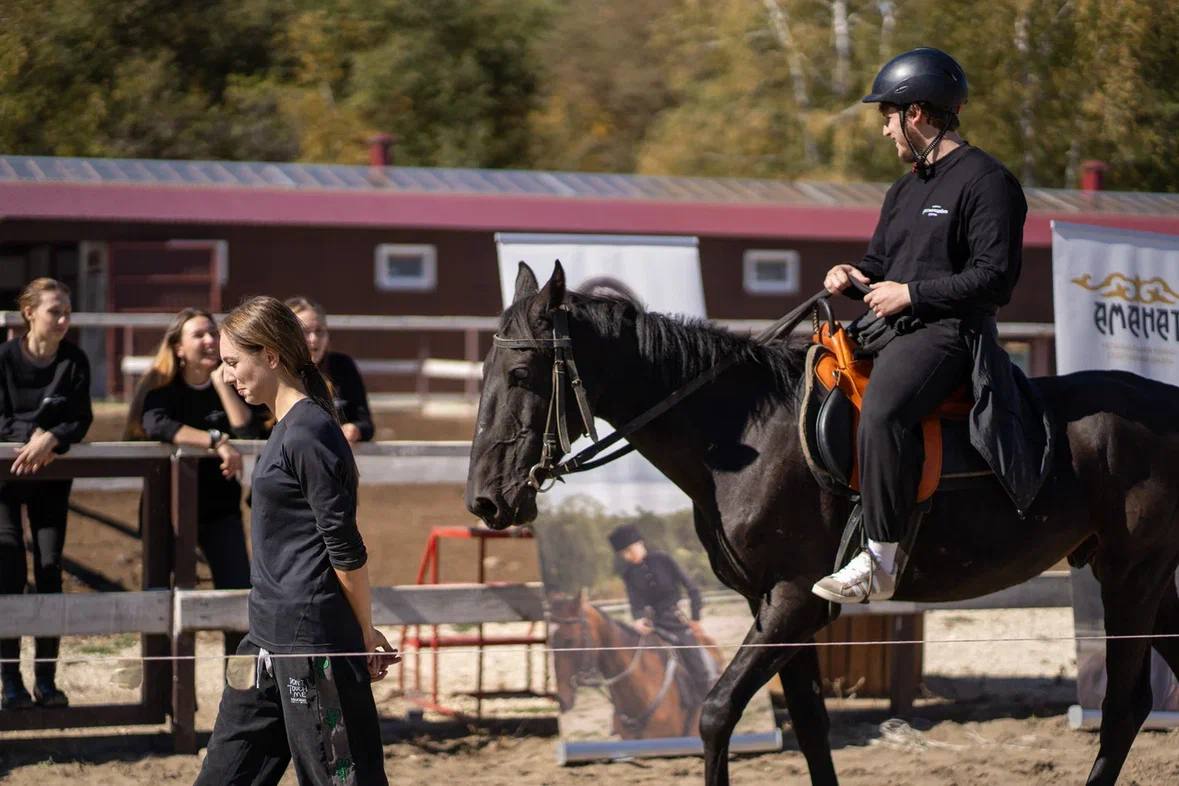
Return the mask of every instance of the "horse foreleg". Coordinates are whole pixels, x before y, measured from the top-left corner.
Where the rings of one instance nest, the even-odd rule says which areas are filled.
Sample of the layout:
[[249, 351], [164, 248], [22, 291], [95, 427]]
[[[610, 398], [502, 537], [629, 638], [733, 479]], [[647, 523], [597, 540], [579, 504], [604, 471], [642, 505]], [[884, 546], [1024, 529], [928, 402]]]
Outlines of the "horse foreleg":
[[779, 671], [792, 727], [800, 748], [806, 759], [813, 784], [837, 784], [837, 779], [831, 755], [829, 736], [830, 722], [822, 692], [822, 685], [817, 648], [809, 647], [798, 650]]
[[[1174, 636], [1179, 635], [1179, 591], [1174, 580], [1167, 582], [1156, 616], [1154, 628], [1154, 634]], [[1177, 679], [1179, 679], [1179, 638], [1161, 638], [1154, 640], [1153, 645], [1160, 655], [1166, 662]]]
[[[772, 602], [762, 610], [760, 624], [751, 626], [740, 648], [706, 698], [700, 720], [700, 731], [705, 753], [705, 782], [707, 786], [729, 786], [728, 756], [731, 735], [753, 695], [799, 651], [797, 647], [778, 647], [765, 645], [805, 641], [825, 622], [823, 606], [806, 588], [778, 585], [772, 594]], [[834, 781], [814, 781], [825, 784]]]

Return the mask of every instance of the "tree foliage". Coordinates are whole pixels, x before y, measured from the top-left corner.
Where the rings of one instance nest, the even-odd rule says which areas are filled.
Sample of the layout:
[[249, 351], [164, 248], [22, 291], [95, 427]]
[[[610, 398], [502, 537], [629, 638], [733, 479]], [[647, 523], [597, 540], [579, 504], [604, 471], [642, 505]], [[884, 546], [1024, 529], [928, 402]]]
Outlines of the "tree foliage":
[[1003, 159], [1027, 185], [1075, 186], [1082, 160], [1109, 161], [1112, 188], [1177, 191], [1179, 85], [1170, 75], [1179, 60], [1179, 6], [1167, 0], [999, 0], [982, 4], [919, 0], [417, 0], [8, 0], [0, 6], [0, 150], [17, 153], [359, 162], [366, 158], [365, 140], [377, 131], [395, 134], [398, 164], [540, 168], [692, 175], [891, 180], [901, 171], [891, 145], [881, 141], [878, 115], [858, 102], [879, 66], [892, 55], [918, 45], [939, 46], [959, 57], [971, 79], [971, 99], [963, 114], [963, 135]]

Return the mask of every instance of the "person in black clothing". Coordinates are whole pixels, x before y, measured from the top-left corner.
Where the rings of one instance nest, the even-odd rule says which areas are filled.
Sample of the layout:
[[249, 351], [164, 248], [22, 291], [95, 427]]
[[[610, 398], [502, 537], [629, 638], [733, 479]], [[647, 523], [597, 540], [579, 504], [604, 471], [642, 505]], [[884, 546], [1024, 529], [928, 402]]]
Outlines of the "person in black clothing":
[[872, 288], [863, 298], [887, 340], [876, 342], [872, 375], [863, 403], [859, 428], [859, 465], [864, 523], [869, 540], [867, 548], [842, 569], [816, 583], [812, 591], [829, 601], [845, 603], [887, 599], [892, 595], [905, 557], [897, 549], [909, 531], [921, 469], [920, 421], [958, 387], [970, 381], [977, 358], [986, 353], [1003, 353], [995, 337], [994, 317], [998, 308], [1008, 302], [1021, 270], [1022, 227], [1028, 208], [1019, 182], [998, 160], [965, 142], [957, 133], [959, 109], [967, 101], [967, 77], [951, 56], [938, 50], [925, 48], [899, 55], [882, 68], [864, 102], [877, 103], [884, 120], [883, 134], [895, 143], [898, 157], [913, 168], [889, 189], [868, 252], [857, 265], [841, 264], [829, 270], [824, 284], [832, 294], [846, 290], [853, 279]]
[[[17, 301], [28, 332], [22, 337], [0, 344], [0, 441], [21, 443], [11, 467], [13, 476], [33, 475], [84, 437], [92, 421], [89, 362], [82, 350], [64, 339], [70, 323], [70, 291], [64, 284], [48, 278], [38, 278], [28, 284]], [[32, 538], [34, 582], [38, 593], [62, 592], [62, 558], [72, 480], [24, 481], [0, 483], [0, 594], [21, 594], [26, 590], [27, 568], [21, 518], [22, 504], [27, 510]], [[66, 707], [68, 697], [56, 687], [56, 662], [60, 639], [47, 637], [35, 639], [34, 696], [25, 689], [19, 667], [20, 639], [0, 640], [0, 709], [24, 709], [36, 704], [47, 707]]]
[[[240, 453], [229, 443], [230, 437], [258, 437], [257, 419], [221, 374], [217, 326], [210, 312], [188, 307], [177, 314], [165, 332], [149, 371], [142, 379], [133, 398], [125, 433], [126, 440], [145, 439], [211, 450], [216, 455], [200, 461], [198, 473], [197, 542], [210, 568], [215, 589], [244, 589], [249, 587], [249, 566], [241, 509], [242, 490], [237, 477], [243, 467]], [[226, 632], [224, 644], [227, 655], [235, 652], [243, 634]]]
[[692, 674], [694, 683], [701, 688], [700, 697], [708, 690], [718, 675], [715, 661], [702, 649], [689, 621], [680, 610], [681, 590], [688, 595], [691, 623], [699, 623], [704, 601], [696, 585], [668, 554], [658, 551], [648, 551], [641, 534], [635, 526], [625, 523], [608, 534], [609, 542], [624, 566], [621, 572], [636, 630], [645, 636], [654, 632], [668, 642], [692, 648], [675, 650], [677, 655]]
[[276, 784], [292, 759], [300, 784], [387, 784], [378, 719], [369, 681], [381, 680], [399, 656], [372, 624], [366, 550], [356, 520], [358, 474], [351, 450], [341, 430], [325, 379], [312, 361], [298, 320], [289, 308], [274, 298], [256, 297], [236, 308], [222, 323], [221, 348], [225, 378], [249, 404], [265, 403], [277, 421], [254, 470], [251, 538], [253, 546], [248, 634], [237, 652], [248, 665], [245, 669], [230, 667], [217, 718], [197, 784], [211, 786], [229, 783]]
[[302, 326], [312, 360], [331, 384], [337, 416], [345, 436], [351, 444], [373, 440], [374, 428], [365, 385], [354, 360], [346, 354], [329, 351], [329, 337], [326, 312], [318, 303], [300, 295], [287, 300], [286, 304], [295, 314]]

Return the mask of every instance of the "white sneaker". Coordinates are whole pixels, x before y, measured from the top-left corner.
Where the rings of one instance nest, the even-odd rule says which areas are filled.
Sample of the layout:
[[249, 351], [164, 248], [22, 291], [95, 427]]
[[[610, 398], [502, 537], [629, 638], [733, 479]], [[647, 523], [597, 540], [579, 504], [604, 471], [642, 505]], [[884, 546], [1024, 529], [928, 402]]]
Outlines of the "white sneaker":
[[867, 549], [864, 549], [839, 571], [816, 582], [811, 589], [814, 594], [828, 601], [844, 604], [886, 600], [893, 596], [896, 586], [896, 576], [883, 570]]

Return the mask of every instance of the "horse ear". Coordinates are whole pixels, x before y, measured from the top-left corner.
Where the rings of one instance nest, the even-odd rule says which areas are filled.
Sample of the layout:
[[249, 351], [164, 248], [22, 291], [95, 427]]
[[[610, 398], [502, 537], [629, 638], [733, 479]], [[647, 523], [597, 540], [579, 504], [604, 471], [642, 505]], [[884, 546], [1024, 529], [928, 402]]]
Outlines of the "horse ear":
[[517, 302], [523, 298], [536, 294], [539, 288], [537, 280], [533, 271], [524, 261], [519, 261], [518, 272], [515, 283], [515, 291], [513, 302]]
[[551, 310], [563, 305], [566, 293], [566, 282], [564, 270], [559, 260], [556, 260], [553, 273], [544, 288], [542, 302], [547, 303], [547, 309]]
[[585, 603], [585, 596], [586, 592], [584, 587], [580, 587], [578, 592], [576, 599], [579, 607]]

